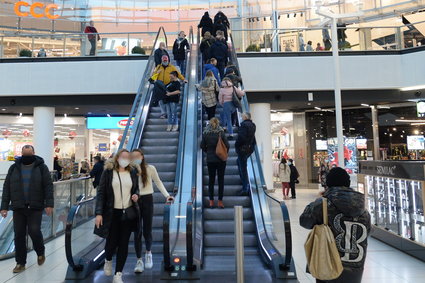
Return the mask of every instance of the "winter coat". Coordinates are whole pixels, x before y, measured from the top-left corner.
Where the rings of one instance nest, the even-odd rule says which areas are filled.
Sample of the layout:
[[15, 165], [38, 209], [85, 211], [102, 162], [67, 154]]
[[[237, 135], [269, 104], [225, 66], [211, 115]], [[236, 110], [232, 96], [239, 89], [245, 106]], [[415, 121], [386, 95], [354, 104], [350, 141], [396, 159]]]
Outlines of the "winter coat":
[[216, 40], [210, 48], [210, 58], [216, 58], [219, 63], [223, 63], [226, 64], [228, 59], [228, 47], [224, 42], [220, 40]]
[[298, 171], [296, 167], [295, 166], [291, 164], [292, 165], [289, 165], [291, 171], [290, 178], [290, 182], [292, 183], [296, 181], [299, 177], [300, 176]]
[[200, 23], [198, 24], [198, 28], [202, 28], [201, 34], [203, 38], [204, 35], [206, 31], [207, 33], [207, 31], [211, 33], [213, 32], [213, 22], [208, 13], [206, 12], [201, 19]]
[[200, 90], [202, 91], [202, 103], [207, 107], [212, 107], [217, 105], [217, 100], [216, 96], [215, 91], [219, 91], [220, 88], [215, 78], [207, 77], [208, 78], [204, 79], [200, 86]]
[[225, 71], [226, 75], [229, 71], [229, 70], [233, 71], [235, 75], [239, 77], [241, 76], [239, 71], [237, 67], [234, 65], [228, 65], [227, 67], [226, 65]]
[[201, 42], [200, 46], [200, 50], [202, 54], [202, 58], [204, 62], [211, 58], [210, 52], [210, 48], [213, 44], [215, 41], [214, 37], [209, 39], [203, 39]]
[[224, 25], [228, 28], [230, 28], [230, 24], [227, 17], [224, 13], [220, 11], [220, 12], [217, 13], [214, 17], [214, 23], [216, 23], [220, 21], [221, 20]]
[[236, 75], [234, 74], [228, 74], [224, 76], [228, 78], [232, 81], [232, 82], [234, 86], [239, 87], [239, 86], [242, 82], [242, 79]]
[[244, 120], [240, 125], [238, 132], [238, 136], [235, 145], [236, 152], [239, 154], [246, 154], [244, 155], [249, 156], [253, 153], [256, 143], [255, 135], [256, 129], [256, 125], [251, 121], [253, 120]]
[[179, 39], [176, 39], [173, 46], [173, 50], [174, 60], [185, 60], [186, 58], [186, 50], [189, 50], [190, 48], [189, 44], [186, 38], [181, 39], [177, 38]]
[[280, 182], [284, 183], [288, 183], [290, 182], [291, 170], [289, 166], [289, 165], [285, 164], [287, 165], [281, 163], [279, 166], [279, 176]]
[[[99, 186], [97, 188], [96, 202], [95, 215], [103, 215], [103, 224], [99, 229], [95, 228], [95, 234], [106, 239], [109, 233], [109, 229], [111, 225], [114, 206], [114, 193], [112, 185], [113, 177], [114, 164], [112, 160], [108, 160], [105, 165], [105, 167], [101, 177]], [[139, 178], [137, 169], [132, 167], [132, 169], [130, 173], [133, 185], [131, 191], [131, 195], [135, 194], [139, 195], [138, 177]], [[138, 206], [136, 202], [133, 203], [138, 210]], [[140, 229], [138, 225], [136, 229]], [[138, 219], [136, 223], [139, 223]]]
[[203, 75], [203, 79], [204, 79], [206, 74], [210, 69], [213, 72], [214, 76], [216, 79], [219, 85], [221, 85], [221, 81], [218, 68], [215, 65], [211, 64], [205, 64], [204, 67]]
[[157, 48], [154, 53], [154, 57], [155, 65], [156, 66], [160, 65], [162, 62], [162, 56], [166, 55], [168, 58], [169, 63], [170, 61], [170, 57], [168, 51], [165, 49], [163, 49]]
[[104, 168], [104, 161], [100, 160], [102, 161], [99, 161], [94, 165], [92, 171], [91, 169], [90, 175], [93, 179], [94, 177], [93, 185], [95, 188], [99, 185], [100, 181]]
[[[53, 183], [51, 177], [49, 169], [45, 164], [43, 158], [35, 155], [35, 161], [33, 165], [29, 190], [29, 207], [33, 209], [42, 209], [48, 207], [54, 207]], [[22, 165], [21, 158], [18, 158], [13, 165], [10, 166], [3, 187], [3, 191], [0, 210], [13, 210], [25, 208], [25, 199], [23, 186], [22, 173], [21, 169]]]
[[219, 138], [219, 134], [221, 137], [224, 143], [228, 150], [229, 152], [230, 147], [229, 143], [224, 132], [223, 128], [219, 127], [217, 129], [213, 129], [210, 125], [208, 125], [205, 130], [203, 134], [201, 145], [201, 149], [207, 154], [206, 159], [207, 159], [207, 163], [214, 163], [223, 162], [216, 154], [216, 149]]
[[[365, 262], [367, 247], [367, 238], [370, 232], [371, 226], [369, 213], [365, 208], [365, 195], [357, 192], [350, 188], [342, 187], [329, 187], [322, 196], [328, 199], [328, 223], [334, 235], [335, 239], [341, 258], [344, 269], [348, 269], [352, 271], [362, 271]], [[323, 224], [322, 197], [307, 206], [300, 217], [300, 225], [307, 229], [311, 229], [316, 225]], [[350, 243], [346, 243], [346, 239], [350, 239]]]
[[219, 31], [223, 31], [225, 40], [227, 43], [228, 39], [228, 34], [226, 25], [222, 23], [215, 23], [213, 29], [213, 36], [215, 37], [217, 36], [217, 32]]
[[225, 102], [231, 102], [233, 99], [233, 91], [235, 90], [238, 97], [240, 98], [244, 96], [245, 94], [245, 92], [233, 86], [233, 83], [230, 81], [226, 80], [221, 83], [221, 86], [219, 94], [219, 101], [222, 106]]
[[160, 72], [157, 78], [157, 80], [163, 81], [162, 82], [166, 85], [168, 85], [170, 82], [170, 74], [172, 71], [176, 71], [178, 74], [178, 78], [181, 80], [185, 80], [185, 78], [175, 66], [169, 63], [169, 65], [168, 66], [164, 66], [161, 64], [156, 67], [154, 71], [154, 74], [159, 71]]

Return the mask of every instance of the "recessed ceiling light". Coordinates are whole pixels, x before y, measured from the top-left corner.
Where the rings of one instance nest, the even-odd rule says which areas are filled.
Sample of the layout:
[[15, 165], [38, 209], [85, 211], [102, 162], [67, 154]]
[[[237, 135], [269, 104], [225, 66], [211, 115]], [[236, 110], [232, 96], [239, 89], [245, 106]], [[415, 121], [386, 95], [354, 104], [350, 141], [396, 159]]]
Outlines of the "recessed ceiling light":
[[6, 108], [3, 108], [2, 111], [6, 111]]
[[78, 107], [73, 108], [76, 110], [77, 110], [81, 109]]

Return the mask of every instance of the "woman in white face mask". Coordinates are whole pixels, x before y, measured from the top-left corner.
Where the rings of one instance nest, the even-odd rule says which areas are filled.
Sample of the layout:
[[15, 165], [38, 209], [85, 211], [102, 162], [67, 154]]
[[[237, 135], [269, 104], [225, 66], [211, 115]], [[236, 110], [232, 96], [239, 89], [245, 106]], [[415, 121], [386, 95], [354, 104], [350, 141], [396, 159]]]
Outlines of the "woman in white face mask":
[[[134, 271], [136, 273], [142, 273], [146, 267], [146, 269], [150, 269], [153, 267], [153, 263], [151, 250], [152, 244], [152, 235], [153, 209], [153, 192], [154, 194], [153, 185], [153, 181], [167, 201], [171, 202], [175, 199], [171, 196], [170, 196], [159, 177], [155, 167], [146, 163], [143, 151], [139, 149], [134, 149], [131, 154], [132, 162], [139, 167], [139, 183], [140, 193], [138, 202], [141, 214], [139, 227], [142, 228], [135, 232], [135, 247], [137, 258], [138, 257]], [[146, 250], [145, 259], [145, 263], [143, 263], [142, 256], [142, 233], [145, 240]]]
[[139, 197], [138, 176], [138, 172], [136, 168], [130, 165], [130, 153], [125, 148], [116, 153], [114, 157], [106, 162], [104, 171], [97, 189], [96, 212], [96, 224], [95, 233], [100, 236], [106, 238], [105, 251], [106, 259], [104, 267], [105, 276], [112, 276], [112, 257], [116, 250], [117, 259], [113, 283], [122, 283], [122, 273], [127, 257], [129, 240], [131, 233], [139, 223], [139, 210], [137, 202]]

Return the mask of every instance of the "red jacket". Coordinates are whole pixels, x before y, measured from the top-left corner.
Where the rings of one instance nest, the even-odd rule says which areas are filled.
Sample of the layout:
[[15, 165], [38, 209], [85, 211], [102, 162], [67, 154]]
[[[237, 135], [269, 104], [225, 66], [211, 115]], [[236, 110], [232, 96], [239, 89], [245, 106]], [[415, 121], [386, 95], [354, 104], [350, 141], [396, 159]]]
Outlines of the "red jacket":
[[[88, 37], [89, 40], [92, 40], [96, 38], [96, 35], [93, 34], [93, 35], [90, 33], [96, 33], [94, 34], [98, 33], [97, 29], [96, 28], [91, 26], [87, 26], [84, 31], [84, 33], [88, 33], [89, 34]], [[100, 36], [98, 34], [97, 36], [97, 40], [100, 40]]]

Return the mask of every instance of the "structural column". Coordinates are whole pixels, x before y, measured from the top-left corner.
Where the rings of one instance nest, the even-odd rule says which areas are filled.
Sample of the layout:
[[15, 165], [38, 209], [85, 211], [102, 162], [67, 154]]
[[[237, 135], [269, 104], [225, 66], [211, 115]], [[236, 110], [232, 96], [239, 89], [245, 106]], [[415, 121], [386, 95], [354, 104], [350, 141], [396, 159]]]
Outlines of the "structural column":
[[294, 142], [294, 157], [295, 165], [299, 172], [300, 176], [299, 180], [301, 185], [308, 186], [310, 178], [309, 159], [308, 140], [306, 136], [306, 120], [305, 113], [293, 113]]
[[374, 160], [380, 160], [380, 150], [379, 131], [379, 125], [378, 114], [378, 110], [376, 106], [371, 106], [372, 121], [373, 141], [373, 154]]
[[256, 139], [258, 147], [263, 170], [266, 183], [268, 189], [273, 189], [273, 179], [272, 156], [272, 149], [271, 126], [271, 109], [269, 103], [257, 103], [255, 104], [251, 104], [250, 107], [253, 122], [257, 125], [256, 134]]
[[55, 111], [55, 107], [35, 107], [34, 110], [34, 126], [33, 124], [34, 140], [33, 138], [34, 143], [35, 153], [44, 159], [46, 165], [48, 166], [49, 170], [53, 170], [53, 162], [54, 140], [54, 133]]

